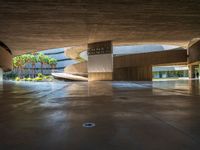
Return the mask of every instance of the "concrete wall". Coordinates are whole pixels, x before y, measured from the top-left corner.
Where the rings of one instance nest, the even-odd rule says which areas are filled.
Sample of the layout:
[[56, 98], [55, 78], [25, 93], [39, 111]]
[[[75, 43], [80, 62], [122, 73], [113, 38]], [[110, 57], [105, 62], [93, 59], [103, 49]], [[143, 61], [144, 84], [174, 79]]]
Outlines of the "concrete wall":
[[187, 64], [187, 51], [185, 50], [166, 50], [168, 51], [155, 52], [145, 53], [128, 55], [122, 56], [114, 57], [114, 68], [131, 67], [155, 65], [168, 64]]
[[5, 48], [0, 47], [0, 68], [4, 69], [2, 70], [6, 72], [6, 71], [10, 71], [12, 68], [12, 56], [9, 52], [4, 49]]

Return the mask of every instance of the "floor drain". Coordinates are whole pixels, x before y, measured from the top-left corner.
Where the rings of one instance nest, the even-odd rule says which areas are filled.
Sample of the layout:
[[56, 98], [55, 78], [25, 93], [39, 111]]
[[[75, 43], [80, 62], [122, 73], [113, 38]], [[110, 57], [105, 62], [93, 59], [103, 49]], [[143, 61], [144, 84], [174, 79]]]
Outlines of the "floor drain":
[[95, 123], [89, 122], [85, 123], [82, 125], [82, 126], [86, 128], [90, 128], [95, 127]]

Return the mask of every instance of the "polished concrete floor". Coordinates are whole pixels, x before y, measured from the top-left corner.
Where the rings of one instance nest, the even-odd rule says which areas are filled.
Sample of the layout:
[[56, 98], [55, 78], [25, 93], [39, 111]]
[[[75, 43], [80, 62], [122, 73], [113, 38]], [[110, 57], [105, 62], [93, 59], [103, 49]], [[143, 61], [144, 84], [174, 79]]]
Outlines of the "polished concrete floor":
[[[0, 150], [136, 150], [200, 150], [200, 82], [196, 80], [180, 80], [178, 81], [165, 81], [143, 82], [66, 82], [37, 83], [21, 82], [5, 82], [0, 85]], [[97, 125], [92, 128], [85, 128], [81, 125], [86, 122], [92, 122]]]

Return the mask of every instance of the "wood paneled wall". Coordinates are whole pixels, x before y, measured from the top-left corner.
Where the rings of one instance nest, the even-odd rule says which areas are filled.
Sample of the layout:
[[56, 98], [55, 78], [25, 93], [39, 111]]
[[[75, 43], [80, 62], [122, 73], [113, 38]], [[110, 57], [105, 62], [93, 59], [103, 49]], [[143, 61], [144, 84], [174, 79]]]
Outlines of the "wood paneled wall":
[[152, 67], [153, 65], [170, 64], [187, 64], [187, 51], [185, 50], [166, 50], [168, 51], [154, 52], [144, 53], [136, 54], [121, 56], [114, 57], [114, 69], [113, 80], [117, 80], [132, 81], [130, 80], [137, 81], [143, 81], [147, 80], [150, 81], [152, 80]]
[[132, 67], [116, 68], [114, 69], [113, 78], [113, 80], [120, 81], [151, 81], [152, 79], [152, 66], [145, 66], [141, 67]]
[[193, 63], [199, 61], [200, 61], [200, 40], [198, 41], [189, 47], [188, 48], [188, 52], [189, 56], [188, 59], [188, 63]]
[[187, 64], [187, 51], [185, 50], [165, 50], [167, 51], [156, 52], [142, 53], [138, 54], [134, 54], [122, 56], [114, 57], [114, 68], [135, 67], [141, 66], [158, 65], [162, 64], [183, 63]]

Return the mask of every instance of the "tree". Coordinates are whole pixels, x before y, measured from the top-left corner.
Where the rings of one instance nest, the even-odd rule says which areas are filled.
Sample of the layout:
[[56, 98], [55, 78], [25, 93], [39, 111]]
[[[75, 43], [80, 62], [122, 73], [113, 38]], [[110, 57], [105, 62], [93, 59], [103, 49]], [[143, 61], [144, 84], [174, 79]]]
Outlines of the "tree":
[[49, 61], [49, 65], [50, 65], [52, 70], [55, 69], [57, 63], [57, 59], [53, 58], [50, 58]]
[[22, 76], [23, 72], [23, 67], [25, 64], [25, 58], [22, 54], [22, 56], [17, 56], [13, 58], [13, 64], [14, 68], [17, 68], [18, 70], [18, 76], [21, 78], [23, 75]]
[[48, 69], [48, 65], [51, 65], [49, 63], [50, 57], [46, 55], [45, 54], [44, 61], [44, 66], [45, 64]]
[[37, 57], [35, 55], [31, 54], [30, 57], [30, 62], [32, 66], [32, 74], [34, 78], [35, 76], [35, 66], [38, 61]]
[[46, 58], [44, 54], [40, 53], [38, 55], [38, 62], [42, 63], [41, 64], [41, 72], [43, 75], [43, 65], [45, 64], [46, 60]]
[[[24, 66], [27, 64], [31, 64], [31, 54], [26, 54], [22, 55], [22, 56], [25, 62]], [[29, 78], [30, 76], [30, 67], [27, 68], [29, 68], [28, 72]]]
[[19, 66], [18, 62], [17, 57], [14, 57], [12, 63], [14, 72], [15, 70], [18, 75], [19, 77]]
[[[54, 69], [57, 63], [57, 60], [55, 58], [51, 58], [48, 56], [41, 53], [37, 54], [39, 55], [30, 54], [26, 54], [19, 56], [14, 57], [13, 60], [13, 67], [18, 73], [18, 75], [20, 78], [23, 77], [23, 73], [24, 67], [27, 63], [28, 64], [32, 65], [32, 74], [34, 78], [35, 75], [35, 71], [36, 63], [39, 62], [41, 63], [41, 72], [43, 75], [43, 71], [44, 65], [50, 65], [52, 70], [53, 69]], [[29, 76], [30, 78], [30, 74], [31, 70], [27, 72], [29, 72]]]

